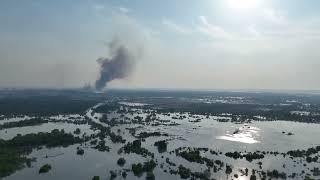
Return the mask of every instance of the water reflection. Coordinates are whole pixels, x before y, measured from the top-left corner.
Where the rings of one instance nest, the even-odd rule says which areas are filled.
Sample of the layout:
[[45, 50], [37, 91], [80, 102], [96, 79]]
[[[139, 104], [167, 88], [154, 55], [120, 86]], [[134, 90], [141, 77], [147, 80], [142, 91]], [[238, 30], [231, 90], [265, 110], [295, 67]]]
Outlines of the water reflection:
[[249, 180], [249, 177], [247, 176], [240, 176], [239, 175], [238, 180]]
[[229, 141], [233, 141], [250, 144], [258, 143], [261, 142], [257, 140], [259, 136], [260, 129], [259, 128], [246, 125], [245, 125], [242, 127], [238, 128], [232, 133], [227, 132], [227, 134], [222, 136], [217, 136], [217, 139], [227, 140]]

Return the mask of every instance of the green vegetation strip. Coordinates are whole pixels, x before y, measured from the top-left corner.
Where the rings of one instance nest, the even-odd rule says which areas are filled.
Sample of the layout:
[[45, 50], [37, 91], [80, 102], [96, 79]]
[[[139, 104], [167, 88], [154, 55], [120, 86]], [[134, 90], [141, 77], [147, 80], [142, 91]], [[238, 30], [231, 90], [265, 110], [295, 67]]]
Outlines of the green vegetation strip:
[[74, 144], [83, 142], [79, 137], [75, 137], [71, 134], [65, 133], [64, 130], [59, 131], [57, 128], [49, 133], [45, 133], [41, 132], [36, 134], [18, 135], [14, 137], [14, 138], [10, 140], [6, 140], [0, 139], [0, 178], [7, 176], [24, 167], [26, 163], [29, 164], [32, 159], [25, 157], [32, 152], [32, 149], [41, 146], [45, 146], [49, 148], [54, 147], [64, 146], [65, 147]]

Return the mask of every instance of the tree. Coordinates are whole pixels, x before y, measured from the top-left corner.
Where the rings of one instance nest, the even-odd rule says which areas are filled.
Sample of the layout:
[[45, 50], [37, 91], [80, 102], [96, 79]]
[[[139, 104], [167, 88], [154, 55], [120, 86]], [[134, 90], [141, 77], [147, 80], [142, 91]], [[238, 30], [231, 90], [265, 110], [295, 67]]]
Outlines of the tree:
[[122, 167], [123, 165], [124, 167], [124, 165], [126, 162], [127, 161], [123, 158], [119, 158], [117, 162], [118, 165]]
[[50, 166], [52, 165], [46, 164], [42, 166], [39, 170], [39, 174], [44, 173], [46, 173], [50, 171], [52, 167]]

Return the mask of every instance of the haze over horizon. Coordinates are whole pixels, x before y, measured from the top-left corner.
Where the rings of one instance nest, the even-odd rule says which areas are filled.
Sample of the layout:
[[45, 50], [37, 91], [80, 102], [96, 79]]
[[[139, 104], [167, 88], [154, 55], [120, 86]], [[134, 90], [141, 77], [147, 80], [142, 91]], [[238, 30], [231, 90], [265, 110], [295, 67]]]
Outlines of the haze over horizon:
[[107, 84], [107, 88], [152, 88], [175, 89], [281, 89], [320, 90], [320, 52], [317, 48], [320, 44], [320, 10], [320, 1], [314, 0], [307, 1], [291, 0], [284, 0], [280, 2], [275, 0], [244, 0], [240, 1], [232, 0], [212, 0], [196, 1], [168, 0], [163, 1], [145, 0], [138, 1], [118, 0], [83, 0], [76, 3], [72, 1], [10, 0], [0, 1], [0, 88], [10, 87], [27, 88], [68, 88], [81, 87], [89, 82], [93, 87], [101, 72], [97, 59], [102, 58], [109, 59], [112, 54], [107, 46], [115, 39], [128, 49], [128, 53], [134, 62], [130, 63], [130, 73], [125, 73]]

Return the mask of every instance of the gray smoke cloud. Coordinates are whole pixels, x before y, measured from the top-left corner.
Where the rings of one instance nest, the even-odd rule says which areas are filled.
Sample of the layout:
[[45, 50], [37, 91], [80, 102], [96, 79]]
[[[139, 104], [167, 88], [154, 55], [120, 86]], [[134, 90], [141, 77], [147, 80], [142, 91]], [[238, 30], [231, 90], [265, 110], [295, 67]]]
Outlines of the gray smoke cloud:
[[109, 82], [116, 79], [121, 79], [127, 77], [131, 74], [133, 68], [134, 62], [135, 59], [133, 54], [131, 54], [128, 48], [119, 41], [117, 40], [113, 40], [109, 45], [110, 56], [108, 57], [99, 58], [97, 61], [100, 66], [100, 75], [98, 79], [97, 79], [95, 83], [95, 87], [97, 90], [101, 90], [106, 87]]

